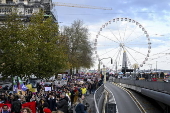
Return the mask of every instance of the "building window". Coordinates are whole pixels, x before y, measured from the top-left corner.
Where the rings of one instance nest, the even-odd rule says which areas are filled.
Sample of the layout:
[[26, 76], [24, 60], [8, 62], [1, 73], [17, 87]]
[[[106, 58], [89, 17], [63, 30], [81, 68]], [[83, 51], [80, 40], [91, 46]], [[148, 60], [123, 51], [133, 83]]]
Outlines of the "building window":
[[13, 2], [13, 0], [6, 0], [7, 5], [8, 4], [12, 4]]

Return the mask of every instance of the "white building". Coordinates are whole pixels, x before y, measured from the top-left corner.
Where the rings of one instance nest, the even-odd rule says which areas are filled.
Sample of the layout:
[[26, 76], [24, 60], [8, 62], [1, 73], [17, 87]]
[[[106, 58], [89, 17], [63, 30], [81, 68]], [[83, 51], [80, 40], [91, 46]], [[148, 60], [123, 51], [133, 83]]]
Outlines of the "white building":
[[10, 13], [15, 10], [17, 10], [18, 14], [25, 19], [29, 20], [29, 17], [34, 13], [36, 13], [40, 11], [40, 10], [44, 10], [45, 14], [45, 16], [51, 16], [56, 20], [54, 16], [51, 11], [52, 7], [52, 0], [0, 0], [0, 21], [4, 20], [5, 15]]

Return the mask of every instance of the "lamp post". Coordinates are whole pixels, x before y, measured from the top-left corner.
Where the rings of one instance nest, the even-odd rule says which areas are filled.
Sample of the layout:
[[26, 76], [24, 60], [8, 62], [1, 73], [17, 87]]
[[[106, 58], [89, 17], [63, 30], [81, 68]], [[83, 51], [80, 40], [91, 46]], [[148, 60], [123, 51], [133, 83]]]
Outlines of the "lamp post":
[[117, 60], [116, 62], [116, 76], [117, 74]]
[[102, 60], [99, 60], [98, 68], [98, 72], [100, 75], [100, 61]]
[[[110, 57], [106, 58], [103, 58], [98, 60], [99, 62], [98, 67], [98, 71], [100, 74], [100, 63], [103, 59], [107, 59], [111, 58], [111, 65], [112, 63], [112, 58]], [[103, 69], [106, 71], [105, 66], [103, 64]], [[105, 77], [106, 79], [106, 73], [104, 74], [104, 78], [106, 81]], [[102, 74], [103, 74], [103, 73], [102, 72]], [[104, 80], [104, 82], [105, 82], [105, 81]]]
[[106, 83], [106, 69], [104, 64], [103, 66], [102, 73], [104, 76], [104, 83]]
[[148, 64], [150, 68], [150, 73], [152, 70], [152, 64]]
[[157, 77], [157, 60], [156, 62], [156, 79]]

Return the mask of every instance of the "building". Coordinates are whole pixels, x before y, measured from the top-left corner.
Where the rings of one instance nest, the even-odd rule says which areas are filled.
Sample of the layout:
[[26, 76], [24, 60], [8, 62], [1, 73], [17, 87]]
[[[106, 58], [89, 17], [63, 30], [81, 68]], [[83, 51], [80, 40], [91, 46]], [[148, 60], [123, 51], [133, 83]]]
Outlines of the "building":
[[55, 22], [56, 20], [56, 19], [54, 15], [53, 15], [51, 11], [53, 7], [52, 0], [0, 0], [0, 21], [3, 21], [4, 20], [6, 15], [11, 13], [12, 11], [17, 10], [18, 13], [24, 20], [29, 21], [29, 17], [30, 18], [32, 14], [39, 12], [40, 10], [44, 10], [45, 14], [43, 15], [46, 17], [52, 16]]

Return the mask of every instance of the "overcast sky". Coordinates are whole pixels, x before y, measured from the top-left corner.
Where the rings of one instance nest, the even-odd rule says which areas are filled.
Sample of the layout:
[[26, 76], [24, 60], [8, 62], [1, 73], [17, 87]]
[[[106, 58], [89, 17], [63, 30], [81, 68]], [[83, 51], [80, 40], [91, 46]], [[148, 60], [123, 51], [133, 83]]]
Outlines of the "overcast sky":
[[[96, 36], [102, 25], [111, 20], [115, 18], [130, 18], [140, 23], [145, 29], [148, 33], [151, 40], [151, 46], [152, 46], [148, 61], [146, 63], [141, 69], [145, 69], [146, 70], [151, 68], [154, 69], [156, 68], [156, 61], [157, 63], [157, 68], [160, 69], [169, 69], [170, 71], [170, 53], [169, 55], [170, 51], [170, 44], [169, 46], [170, 40], [170, 0], [161, 0], [163, 1], [157, 0], [121, 0], [117, 1], [113, 0], [71, 0], [73, 1], [67, 0], [53, 0], [53, 2], [58, 2], [72, 4], [78, 4], [84, 6], [89, 4], [89, 8], [63, 7], [65, 6], [56, 6], [52, 9], [55, 15], [58, 20], [60, 26], [64, 26], [65, 25], [70, 26], [73, 21], [76, 20], [82, 20], [84, 23], [89, 29], [90, 34], [91, 34], [89, 38], [92, 42], [95, 40]], [[144, 47], [139, 46], [141, 53], [142, 51], [145, 55], [147, 52], [147, 46], [142, 46]], [[147, 38], [143, 38], [143, 40], [141, 40], [140, 44], [144, 44], [145, 40], [147, 41]], [[101, 9], [91, 9], [92, 6], [101, 7]], [[112, 10], [102, 10], [102, 8], [112, 8]], [[101, 32], [106, 35], [107, 30], [108, 29], [106, 29]], [[104, 65], [108, 65], [104, 63], [107, 61], [103, 61]], [[93, 69], [97, 69], [96, 65]], [[130, 29], [131, 25], [128, 24]], [[132, 53], [135, 57], [137, 56], [136, 55]], [[104, 38], [104, 36], [102, 40], [106, 40]], [[98, 53], [102, 52], [98, 50]], [[107, 56], [104, 56], [100, 58], [103, 58]], [[98, 61], [95, 63], [98, 64]], [[112, 29], [112, 27], [109, 28]]]

